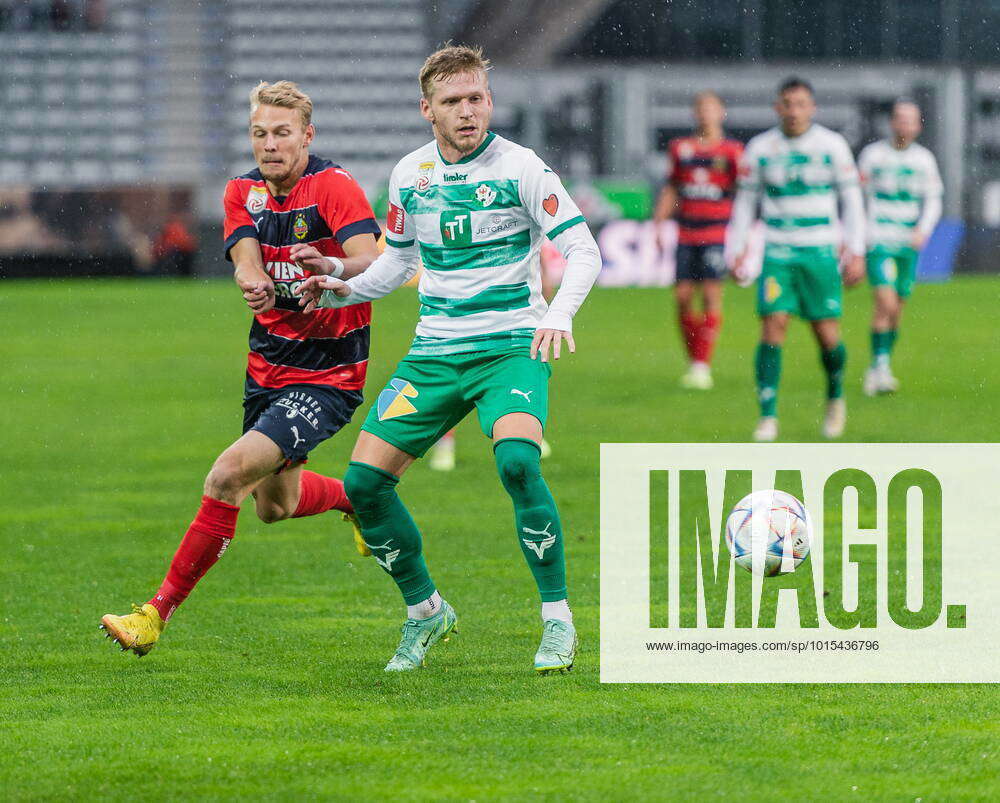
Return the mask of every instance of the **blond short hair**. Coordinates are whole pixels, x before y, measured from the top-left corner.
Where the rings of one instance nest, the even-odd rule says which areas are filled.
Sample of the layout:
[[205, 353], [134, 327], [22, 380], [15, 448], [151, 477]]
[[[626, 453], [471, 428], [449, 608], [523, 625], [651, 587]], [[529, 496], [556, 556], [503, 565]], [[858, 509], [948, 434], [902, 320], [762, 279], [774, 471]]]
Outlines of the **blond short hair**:
[[267, 105], [298, 110], [304, 129], [310, 125], [313, 106], [310, 97], [300, 90], [296, 83], [289, 81], [279, 81], [273, 84], [262, 81], [250, 91], [250, 111], [252, 115], [260, 105]]
[[419, 74], [419, 82], [423, 98], [431, 99], [433, 81], [449, 78], [459, 74], [480, 72], [485, 76], [491, 65], [489, 59], [485, 58], [481, 47], [447, 44], [428, 56]]

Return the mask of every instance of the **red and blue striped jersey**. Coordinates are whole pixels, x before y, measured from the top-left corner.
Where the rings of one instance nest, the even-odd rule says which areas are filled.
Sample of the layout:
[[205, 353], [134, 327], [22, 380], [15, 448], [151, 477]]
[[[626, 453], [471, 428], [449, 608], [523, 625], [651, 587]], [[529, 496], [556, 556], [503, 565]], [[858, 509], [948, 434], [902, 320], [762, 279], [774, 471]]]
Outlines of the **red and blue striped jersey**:
[[349, 390], [362, 390], [365, 379], [369, 349], [371, 308], [368, 303], [333, 309], [317, 309], [310, 313], [301, 312], [293, 290], [312, 273], [294, 264], [289, 258], [290, 246], [300, 243], [314, 245], [325, 256], [344, 257], [343, 243], [357, 234], [381, 234], [363, 190], [346, 170], [330, 161], [311, 155], [304, 173], [286, 197], [272, 197], [259, 169], [228, 181], [225, 193], [224, 249], [228, 260], [234, 243], [245, 237], [253, 237], [260, 243], [265, 269], [274, 281], [276, 301], [273, 310], [255, 316], [250, 332], [247, 377], [247, 393], [294, 384], [324, 385]]
[[742, 143], [732, 139], [722, 139], [716, 143], [704, 144], [695, 136], [673, 139], [668, 146], [669, 164], [666, 179], [676, 187], [679, 201], [676, 217], [679, 228], [679, 243], [685, 245], [720, 245], [724, 243], [726, 227], [730, 218], [738, 174], [738, 168], [743, 149]]

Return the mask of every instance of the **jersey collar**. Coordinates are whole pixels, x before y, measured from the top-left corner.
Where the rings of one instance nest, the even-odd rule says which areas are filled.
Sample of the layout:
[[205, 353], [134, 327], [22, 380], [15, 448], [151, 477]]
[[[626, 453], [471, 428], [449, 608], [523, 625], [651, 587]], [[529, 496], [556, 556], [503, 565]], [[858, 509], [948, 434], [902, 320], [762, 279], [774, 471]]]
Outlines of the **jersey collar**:
[[435, 145], [440, 158], [445, 165], [464, 164], [473, 160], [483, 153], [496, 136], [494, 132], [488, 131], [486, 136], [480, 145], [472, 152], [455, 162], [448, 161], [441, 153], [439, 146]]

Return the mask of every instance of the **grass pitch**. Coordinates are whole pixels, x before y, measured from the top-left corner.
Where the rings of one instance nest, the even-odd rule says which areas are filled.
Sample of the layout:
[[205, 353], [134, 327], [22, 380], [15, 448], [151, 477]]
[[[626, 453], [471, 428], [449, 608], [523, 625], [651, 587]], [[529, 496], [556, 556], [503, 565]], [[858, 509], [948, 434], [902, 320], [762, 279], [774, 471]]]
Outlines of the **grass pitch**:
[[[530, 668], [540, 630], [535, 589], [514, 537], [511, 511], [474, 418], [460, 428], [457, 472], [440, 476], [419, 463], [403, 478], [401, 494], [422, 528], [430, 571], [459, 614], [460, 635], [432, 651], [424, 671], [403, 677], [383, 674], [403, 617], [397, 591], [375, 564], [354, 554], [349, 531], [334, 514], [264, 526], [246, 504], [231, 548], [178, 612], [156, 650], [143, 660], [116, 652], [96, 628], [101, 615], [149, 598], [196, 509], [204, 476], [216, 455], [238, 436], [248, 313], [229, 282], [5, 282], [0, 288], [4, 326], [0, 490], [0, 797], [8, 799], [174, 799], [178, 798], [476, 800], [505, 799], [996, 799], [1000, 794], [1000, 693], [991, 685], [601, 686], [598, 682], [598, 448], [601, 441], [746, 441], [756, 418], [751, 375], [757, 331], [751, 292], [729, 288], [712, 393], [681, 392], [676, 382], [683, 368], [671, 299], [667, 290], [596, 290], [576, 322], [578, 353], [555, 366], [548, 436], [556, 452], [543, 466], [564, 518], [572, 601], [582, 644], [575, 672], [539, 679]], [[866, 400], [858, 388], [868, 356], [869, 293], [862, 288], [847, 297], [849, 441], [996, 441], [1000, 366], [994, 322], [998, 280], [967, 279], [917, 288], [893, 361], [903, 389], [896, 397]], [[351, 426], [313, 453], [312, 469], [341, 476], [363, 415], [410, 341], [417, 308], [412, 290], [376, 304], [368, 400]], [[816, 441], [822, 407], [820, 366], [811, 336], [798, 324], [790, 332], [779, 404], [783, 441]]]

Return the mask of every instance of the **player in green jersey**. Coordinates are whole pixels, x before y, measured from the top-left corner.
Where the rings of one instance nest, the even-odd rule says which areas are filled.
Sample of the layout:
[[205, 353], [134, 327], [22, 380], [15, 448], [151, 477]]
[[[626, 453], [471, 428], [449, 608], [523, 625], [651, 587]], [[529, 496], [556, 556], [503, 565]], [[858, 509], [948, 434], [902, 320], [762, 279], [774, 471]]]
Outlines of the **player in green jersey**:
[[[539, 458], [548, 405], [549, 353], [557, 360], [565, 346], [573, 352], [572, 320], [600, 272], [600, 253], [582, 215], [556, 175], [532, 151], [489, 132], [492, 102], [487, 79], [488, 64], [480, 51], [465, 47], [446, 47], [429, 56], [421, 72], [421, 113], [432, 125], [434, 140], [401, 159], [390, 177], [386, 250], [363, 275], [349, 280], [306, 281], [301, 288], [305, 308], [363, 303], [382, 297], [404, 283], [424, 264], [419, 286], [420, 318], [413, 344], [369, 412], [344, 481], [366, 541], [377, 561], [398, 585], [408, 609], [402, 639], [385, 670], [404, 671], [420, 667], [429, 648], [453, 632], [456, 611], [441, 597], [423, 560], [420, 533], [395, 489], [401, 476], [433, 443], [475, 409], [483, 433], [491, 439], [499, 476], [513, 503], [516, 537], [541, 594], [543, 630], [533, 667], [540, 673], [564, 671], [573, 665], [577, 640], [567, 597], [562, 527], [556, 504], [541, 474]], [[550, 306], [542, 295], [538, 257], [544, 237], [550, 240], [568, 260], [562, 283]]]
[[921, 111], [915, 103], [901, 99], [894, 104], [890, 122], [892, 137], [867, 145], [859, 157], [859, 167], [865, 188], [868, 212], [868, 274], [875, 296], [871, 335], [872, 363], [864, 377], [863, 390], [869, 396], [897, 391], [898, 383], [891, 370], [890, 358], [896, 339], [903, 308], [912, 291], [919, 253], [941, 216], [942, 183], [935, 158], [930, 151], [915, 141], [922, 129]]
[[[756, 217], [758, 201], [765, 232], [764, 263], [758, 283], [758, 313], [762, 320], [762, 333], [756, 356], [756, 380], [761, 416], [753, 435], [756, 441], [774, 441], [778, 435], [777, 401], [782, 349], [790, 315], [797, 315], [809, 322], [820, 349], [820, 360], [826, 375], [826, 409], [821, 432], [827, 438], [837, 438], [845, 431], [846, 408], [841, 391], [847, 353], [840, 334], [842, 264], [844, 285], [858, 282], [864, 271], [863, 205], [854, 158], [843, 136], [812, 121], [816, 108], [812, 87], [803, 79], [793, 78], [780, 85], [775, 108], [781, 124], [753, 138], [746, 147], [729, 235], [730, 252], [735, 255], [732, 267], [735, 278], [744, 278], [750, 229]], [[843, 227], [838, 226], [838, 197], [843, 208]]]

